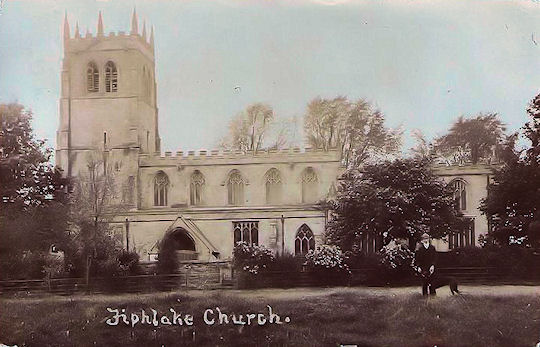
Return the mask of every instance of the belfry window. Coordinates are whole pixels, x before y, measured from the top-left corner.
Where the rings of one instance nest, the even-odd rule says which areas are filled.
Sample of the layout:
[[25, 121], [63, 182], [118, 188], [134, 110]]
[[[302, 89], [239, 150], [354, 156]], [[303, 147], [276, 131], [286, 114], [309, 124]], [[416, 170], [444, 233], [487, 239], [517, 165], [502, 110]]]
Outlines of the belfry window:
[[117, 92], [118, 84], [118, 75], [116, 65], [112, 62], [110, 61], [106, 63], [105, 70], [105, 80], [106, 92]]
[[242, 205], [244, 201], [244, 187], [245, 183], [242, 176], [238, 170], [232, 170], [229, 176], [227, 181], [228, 197], [228, 205]]
[[282, 185], [280, 172], [277, 169], [273, 168], [268, 170], [265, 176], [266, 194], [266, 204], [279, 204], [281, 201], [281, 189]]
[[203, 189], [205, 182], [204, 176], [199, 170], [195, 170], [191, 176], [190, 191], [190, 201], [191, 205], [201, 205], [203, 201], [202, 197], [203, 193]]
[[169, 181], [167, 175], [163, 171], [159, 171], [156, 175], [154, 179], [154, 206], [167, 206], [167, 200]]
[[302, 203], [312, 203], [316, 202], [318, 195], [318, 190], [317, 192], [318, 184], [318, 179], [317, 175], [312, 167], [307, 167], [303, 172], [301, 177], [302, 187]]
[[315, 241], [313, 233], [309, 227], [304, 223], [297, 231], [295, 239], [295, 255], [303, 255], [307, 254], [311, 250], [315, 250]]
[[89, 63], [87, 69], [87, 91], [90, 92], [98, 92], [99, 90], [99, 72], [97, 66], [93, 63]]

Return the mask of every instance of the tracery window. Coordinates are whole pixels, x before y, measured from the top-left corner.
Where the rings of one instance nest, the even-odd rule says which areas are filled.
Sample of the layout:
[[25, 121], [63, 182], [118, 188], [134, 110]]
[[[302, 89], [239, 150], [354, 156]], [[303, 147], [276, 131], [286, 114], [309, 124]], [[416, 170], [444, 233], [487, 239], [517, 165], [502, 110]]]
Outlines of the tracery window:
[[304, 223], [297, 231], [295, 239], [295, 255], [303, 255], [307, 254], [311, 250], [315, 250], [315, 241], [313, 233], [309, 227]]
[[318, 179], [317, 175], [312, 167], [307, 167], [303, 172], [301, 177], [302, 185], [302, 203], [311, 203], [316, 202], [318, 195]]
[[235, 245], [239, 242], [243, 241], [249, 244], [253, 244], [258, 245], [258, 232], [259, 230], [258, 225], [258, 221], [242, 221], [240, 222], [233, 222], [234, 243]]
[[475, 228], [474, 219], [470, 218], [467, 222], [465, 227], [462, 231], [453, 233], [448, 236], [449, 245], [449, 249], [461, 248], [462, 247], [475, 246], [476, 244]]
[[98, 92], [99, 90], [99, 71], [95, 63], [92, 62], [88, 64], [87, 71], [87, 91], [92, 93], [93, 92]]
[[276, 168], [272, 168], [267, 171], [265, 176], [266, 194], [266, 204], [277, 204], [281, 203], [282, 184], [280, 172]]
[[201, 205], [203, 201], [202, 194], [203, 196], [203, 189], [205, 182], [204, 176], [199, 170], [195, 170], [191, 176], [190, 191], [190, 201], [191, 205]]
[[105, 80], [106, 92], [117, 92], [118, 86], [118, 75], [116, 65], [112, 62], [110, 61], [106, 63], [105, 70]]
[[459, 179], [458, 179], [456, 180], [455, 180], [450, 183], [453, 190], [453, 194], [455, 203], [455, 208], [459, 211], [465, 210], [467, 209], [466, 184], [463, 180]]
[[167, 175], [163, 171], [159, 171], [156, 175], [154, 179], [154, 206], [167, 206], [167, 201], [168, 189], [169, 181]]
[[242, 205], [244, 201], [244, 187], [245, 183], [243, 178], [241, 174], [238, 170], [232, 170], [229, 175], [227, 183], [228, 195], [228, 205]]

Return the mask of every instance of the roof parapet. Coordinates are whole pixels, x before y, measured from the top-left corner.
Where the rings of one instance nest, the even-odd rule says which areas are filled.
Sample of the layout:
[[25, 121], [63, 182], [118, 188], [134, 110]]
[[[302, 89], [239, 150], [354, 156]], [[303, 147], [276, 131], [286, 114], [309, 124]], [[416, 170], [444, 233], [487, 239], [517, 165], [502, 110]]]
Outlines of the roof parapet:
[[179, 149], [174, 152], [170, 151], [150, 153], [141, 153], [139, 156], [165, 159], [186, 160], [213, 159], [225, 158], [229, 159], [238, 158], [236, 159], [255, 157], [262, 158], [271, 156], [274, 157], [283, 157], [313, 155], [320, 155], [326, 153], [336, 155], [340, 152], [336, 149], [332, 149], [327, 151], [320, 149], [307, 148], [303, 149], [299, 147], [291, 147], [293, 148], [277, 149], [269, 149], [255, 152], [251, 151], [246, 151], [222, 149], [215, 149], [209, 150], [205, 149], [182, 151], [184, 150]]

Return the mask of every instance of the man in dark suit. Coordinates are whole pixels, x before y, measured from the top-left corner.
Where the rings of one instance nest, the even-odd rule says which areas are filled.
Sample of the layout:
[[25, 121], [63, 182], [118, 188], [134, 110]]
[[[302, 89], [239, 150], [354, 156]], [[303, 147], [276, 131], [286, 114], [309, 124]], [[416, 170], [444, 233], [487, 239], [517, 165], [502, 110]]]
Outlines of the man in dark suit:
[[429, 293], [431, 295], [436, 295], [436, 290], [434, 285], [433, 287], [433, 283], [435, 275], [435, 268], [437, 253], [433, 245], [431, 245], [429, 234], [425, 233], [421, 237], [421, 244], [419, 248], [415, 254], [415, 263], [417, 267], [417, 270], [423, 279], [422, 289], [422, 293], [425, 297]]

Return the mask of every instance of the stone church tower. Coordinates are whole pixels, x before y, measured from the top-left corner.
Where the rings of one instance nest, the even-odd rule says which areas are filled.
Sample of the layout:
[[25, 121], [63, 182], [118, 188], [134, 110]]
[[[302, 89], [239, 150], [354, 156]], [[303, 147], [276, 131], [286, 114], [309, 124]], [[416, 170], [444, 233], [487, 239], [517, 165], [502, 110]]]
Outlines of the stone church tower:
[[[131, 186], [131, 196], [136, 183], [138, 154], [160, 152], [160, 140], [158, 130], [158, 113], [156, 103], [155, 65], [154, 52], [154, 37], [153, 28], [148, 39], [145, 25], [140, 31], [135, 10], [132, 17], [131, 30], [129, 34], [122, 32], [105, 34], [101, 12], [99, 13], [96, 36], [88, 33], [81, 37], [77, 23], [73, 38], [70, 34], [70, 27], [66, 16], [64, 24], [64, 55], [61, 79], [60, 123], [57, 135], [56, 161], [67, 176], [77, 176], [85, 170], [89, 160], [98, 158], [110, 170], [114, 170], [123, 181], [118, 183]], [[135, 196], [122, 197], [135, 203]]]

